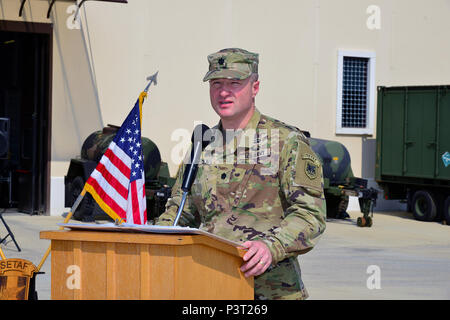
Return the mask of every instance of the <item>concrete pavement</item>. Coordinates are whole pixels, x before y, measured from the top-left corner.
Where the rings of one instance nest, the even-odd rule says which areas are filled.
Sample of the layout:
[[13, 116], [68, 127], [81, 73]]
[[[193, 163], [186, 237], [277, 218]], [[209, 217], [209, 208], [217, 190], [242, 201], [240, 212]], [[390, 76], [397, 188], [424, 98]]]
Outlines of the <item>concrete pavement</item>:
[[[351, 220], [330, 220], [327, 224], [327, 228], [322, 238], [314, 249], [305, 255], [300, 257], [303, 279], [312, 299], [450, 299], [450, 277], [447, 269], [450, 264], [450, 226], [435, 222], [422, 222], [414, 220], [411, 213], [403, 212], [395, 212], [375, 213], [373, 226], [369, 228], [360, 228], [356, 226], [356, 219], [362, 214], [350, 212]], [[379, 289], [376, 288], [375, 278], [379, 275]]]
[[[308, 253], [299, 257], [302, 270], [302, 277], [312, 299], [450, 299], [450, 277], [447, 269], [450, 264], [450, 227], [436, 222], [425, 223], [414, 220], [410, 214], [405, 212], [395, 212], [375, 213], [373, 226], [369, 228], [360, 228], [356, 226], [356, 219], [362, 214], [350, 211], [351, 219], [343, 220], [328, 220], [326, 231], [316, 247]], [[37, 266], [49, 245], [49, 240], [40, 240], [39, 231], [58, 229], [57, 223], [62, 222], [63, 217], [47, 216], [32, 216], [8, 210], [3, 215], [14, 234], [22, 251], [18, 252], [12, 240], [1, 246], [7, 258], [21, 258], [29, 260]], [[50, 300], [50, 256], [40, 270], [46, 273], [37, 276], [36, 283], [39, 300]], [[0, 238], [4, 237], [7, 231], [0, 222]]]

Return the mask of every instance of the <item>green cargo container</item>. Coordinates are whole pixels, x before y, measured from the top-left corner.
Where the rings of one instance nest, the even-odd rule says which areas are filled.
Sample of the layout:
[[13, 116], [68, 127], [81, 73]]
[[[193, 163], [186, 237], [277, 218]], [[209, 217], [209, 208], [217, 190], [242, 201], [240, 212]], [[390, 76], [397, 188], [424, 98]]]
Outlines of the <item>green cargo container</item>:
[[386, 199], [402, 199], [408, 202], [408, 210], [413, 212], [415, 218], [424, 221], [442, 220], [450, 224], [450, 86], [409, 86], [405, 87], [378, 87], [377, 123], [376, 180], [383, 189]]

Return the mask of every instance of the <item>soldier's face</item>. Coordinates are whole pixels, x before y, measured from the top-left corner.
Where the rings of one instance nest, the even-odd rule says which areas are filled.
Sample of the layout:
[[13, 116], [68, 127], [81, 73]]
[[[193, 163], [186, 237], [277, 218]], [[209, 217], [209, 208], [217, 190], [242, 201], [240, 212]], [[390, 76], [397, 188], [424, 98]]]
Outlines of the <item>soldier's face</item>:
[[220, 118], [229, 121], [234, 121], [238, 122], [246, 117], [254, 104], [254, 99], [259, 90], [259, 81], [253, 81], [251, 76], [248, 78], [243, 80], [221, 79], [214, 79], [210, 81], [210, 95], [211, 105]]

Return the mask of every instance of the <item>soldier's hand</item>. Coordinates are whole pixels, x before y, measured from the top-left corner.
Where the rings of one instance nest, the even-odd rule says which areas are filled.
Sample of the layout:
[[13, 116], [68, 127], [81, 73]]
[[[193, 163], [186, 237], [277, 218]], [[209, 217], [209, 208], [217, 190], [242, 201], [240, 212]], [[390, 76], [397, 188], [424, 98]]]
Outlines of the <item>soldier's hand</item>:
[[242, 246], [248, 249], [247, 253], [243, 256], [243, 260], [247, 263], [241, 266], [240, 270], [244, 273], [245, 277], [257, 276], [265, 272], [272, 262], [272, 256], [270, 251], [266, 244], [260, 241], [246, 241]]

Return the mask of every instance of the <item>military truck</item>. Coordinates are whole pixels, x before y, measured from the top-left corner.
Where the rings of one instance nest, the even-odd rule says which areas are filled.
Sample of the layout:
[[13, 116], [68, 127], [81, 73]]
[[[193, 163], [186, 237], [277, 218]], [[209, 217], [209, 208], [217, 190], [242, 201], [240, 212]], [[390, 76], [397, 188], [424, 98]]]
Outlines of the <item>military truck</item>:
[[324, 180], [324, 188], [327, 210], [327, 217], [344, 219], [350, 216], [346, 212], [348, 206], [349, 196], [354, 196], [358, 197], [359, 204], [363, 217], [357, 217], [357, 225], [361, 227], [371, 227], [373, 223], [373, 211], [378, 193], [375, 188], [367, 188], [367, 180], [360, 178], [354, 177], [351, 165], [351, 160], [349, 152], [343, 144], [335, 141], [311, 138], [309, 133], [305, 132], [308, 138], [312, 149], [319, 157], [322, 163]]
[[407, 210], [413, 213], [414, 218], [421, 221], [443, 221], [450, 225], [450, 127], [448, 123], [450, 119], [450, 86], [445, 84], [440, 86], [414, 86], [378, 87], [377, 110], [376, 162], [375, 179], [383, 190], [385, 199], [398, 199], [407, 203]]
[[[89, 135], [84, 142], [81, 149], [80, 157], [71, 160], [67, 174], [65, 177], [65, 207], [71, 207], [81, 192], [85, 183], [107, 149], [120, 127], [109, 124], [101, 130], [96, 131]], [[175, 179], [171, 177], [167, 163], [162, 161], [159, 150], [155, 143], [146, 137], [142, 137], [142, 141], [144, 160], [145, 182], [147, 205], [147, 220], [153, 220], [157, 217], [164, 211], [166, 202], [170, 195]], [[74, 219], [87, 222], [102, 219], [110, 219], [110, 217], [102, 210], [89, 193], [86, 193], [81, 203], [73, 214]]]

